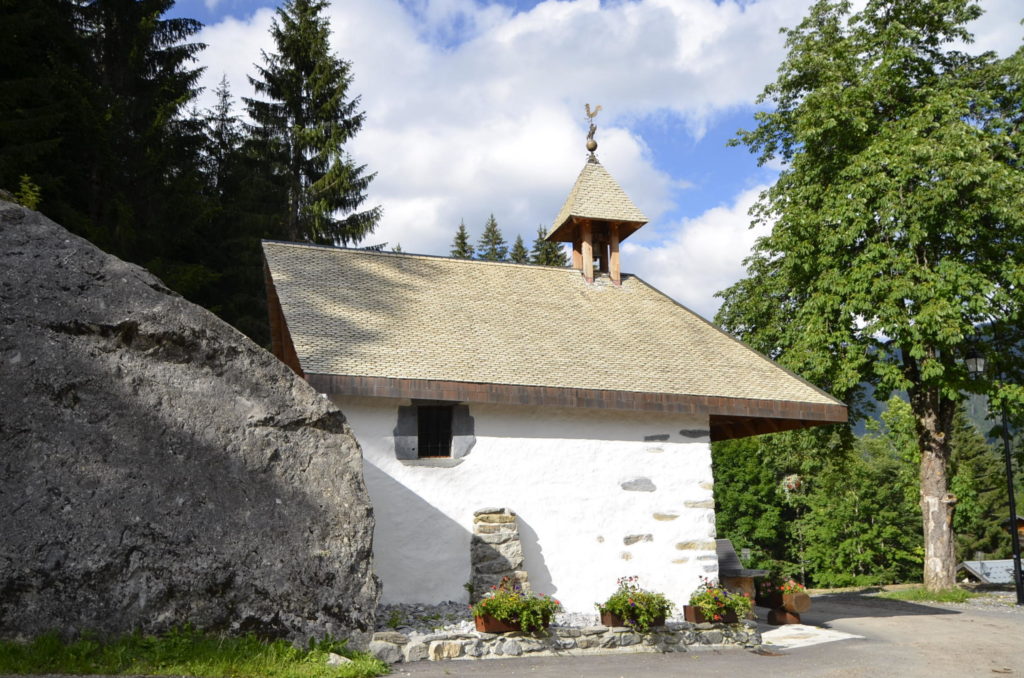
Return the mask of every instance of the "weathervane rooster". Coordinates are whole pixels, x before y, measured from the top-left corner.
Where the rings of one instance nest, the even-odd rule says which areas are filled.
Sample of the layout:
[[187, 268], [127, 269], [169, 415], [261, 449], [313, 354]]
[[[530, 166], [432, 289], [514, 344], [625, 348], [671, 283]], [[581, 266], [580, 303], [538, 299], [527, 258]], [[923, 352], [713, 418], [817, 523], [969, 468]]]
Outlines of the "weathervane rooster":
[[602, 109], [602, 105], [598, 105], [592, 110], [589, 103], [585, 103], [585, 110], [588, 120], [589, 128], [587, 139], [586, 147], [590, 154], [591, 158], [597, 159], [594, 154], [597, 148], [597, 143], [594, 138], [596, 127], [594, 119]]

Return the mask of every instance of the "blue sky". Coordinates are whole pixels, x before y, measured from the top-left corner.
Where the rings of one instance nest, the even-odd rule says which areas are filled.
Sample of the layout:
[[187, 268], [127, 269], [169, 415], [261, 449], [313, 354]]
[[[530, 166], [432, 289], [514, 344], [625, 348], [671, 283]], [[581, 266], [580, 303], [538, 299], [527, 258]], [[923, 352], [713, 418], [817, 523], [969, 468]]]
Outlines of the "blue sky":
[[[334, 51], [353, 63], [352, 93], [361, 95], [367, 124], [347, 150], [377, 176], [368, 195], [371, 203], [384, 206], [384, 219], [370, 241], [400, 243], [404, 251], [446, 255], [460, 219], [476, 238], [492, 211], [508, 241], [520, 234], [529, 246], [539, 225], [549, 226], [585, 160], [583, 103], [604, 105], [597, 121], [598, 157], [652, 222], [623, 244], [623, 266], [708, 318], [718, 307], [713, 294], [742, 276], [742, 262], [758, 232], [748, 229], [747, 211], [759, 192], [775, 179], [777, 168], [760, 167], [746, 149], [725, 147], [738, 128], [754, 125], [755, 98], [773, 77], [785, 51], [779, 29], [800, 22], [811, 0], [502, 0], [335, 0], [329, 7]], [[262, 49], [273, 50], [267, 31], [278, 3], [268, 0], [179, 0], [172, 14], [195, 18], [207, 25], [198, 38], [209, 45], [200, 57], [209, 89], [226, 74], [236, 96], [251, 95], [246, 79]], [[971, 50], [992, 49], [1005, 55], [1022, 44], [1024, 9], [1017, 0], [983, 0], [987, 14], [973, 26], [978, 41]]]

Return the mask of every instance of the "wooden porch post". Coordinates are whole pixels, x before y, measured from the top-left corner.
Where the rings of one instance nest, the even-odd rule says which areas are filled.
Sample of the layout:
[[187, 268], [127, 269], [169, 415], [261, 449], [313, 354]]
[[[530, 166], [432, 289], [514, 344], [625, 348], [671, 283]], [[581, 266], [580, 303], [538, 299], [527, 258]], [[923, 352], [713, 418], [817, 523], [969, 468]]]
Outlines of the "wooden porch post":
[[592, 231], [591, 224], [585, 220], [580, 226], [580, 234], [582, 242], [582, 268], [583, 274], [587, 282], [593, 282], [594, 277], [593, 264], [593, 252]]
[[620, 261], [619, 250], [619, 224], [611, 224], [609, 228], [610, 250], [610, 277], [614, 285], [621, 285]]

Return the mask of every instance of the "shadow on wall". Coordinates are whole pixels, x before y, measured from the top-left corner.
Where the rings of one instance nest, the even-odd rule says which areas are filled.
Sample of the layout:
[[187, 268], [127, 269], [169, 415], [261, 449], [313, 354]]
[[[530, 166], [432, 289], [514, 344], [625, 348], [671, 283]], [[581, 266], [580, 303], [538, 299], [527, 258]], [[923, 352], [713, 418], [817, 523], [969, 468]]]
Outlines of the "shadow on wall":
[[543, 555], [543, 550], [536, 532], [521, 516], [517, 516], [520, 539], [524, 556], [524, 567], [528, 573], [531, 590], [537, 593], [544, 593], [554, 596], [558, 590], [553, 581], [549, 570], [546, 565]]
[[374, 537], [374, 567], [383, 587], [382, 600], [386, 602], [400, 601], [432, 604], [452, 600], [465, 603], [469, 597], [463, 585], [470, 580], [470, 553], [471, 531], [446, 515], [419, 495], [397, 481], [368, 460], [364, 460], [364, 477], [376, 518]]

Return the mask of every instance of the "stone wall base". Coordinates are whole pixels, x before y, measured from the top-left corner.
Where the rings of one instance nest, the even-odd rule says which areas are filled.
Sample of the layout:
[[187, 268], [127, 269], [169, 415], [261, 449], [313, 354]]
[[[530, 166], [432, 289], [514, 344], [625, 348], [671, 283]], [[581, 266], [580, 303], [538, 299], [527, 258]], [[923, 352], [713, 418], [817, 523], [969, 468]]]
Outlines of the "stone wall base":
[[611, 654], [684, 652], [697, 647], [720, 646], [756, 647], [761, 644], [761, 635], [752, 621], [733, 624], [693, 624], [682, 622], [652, 629], [650, 633], [641, 633], [627, 627], [550, 627], [546, 632], [535, 634], [513, 633], [495, 634], [472, 631], [406, 635], [398, 632], [379, 632], [374, 635], [368, 649], [370, 653], [389, 663], [457, 659], [462, 660], [507, 658], [521, 656], [581, 656]]

